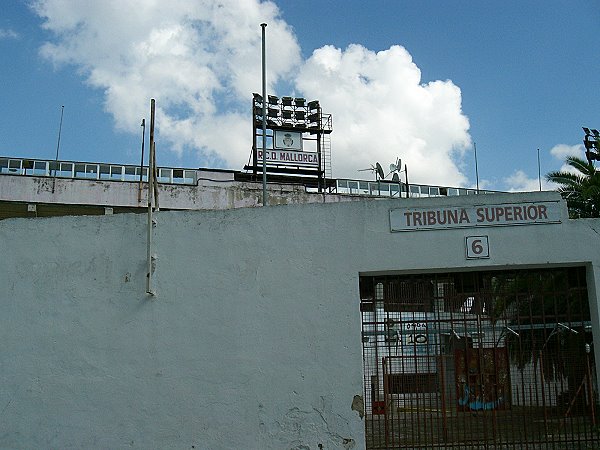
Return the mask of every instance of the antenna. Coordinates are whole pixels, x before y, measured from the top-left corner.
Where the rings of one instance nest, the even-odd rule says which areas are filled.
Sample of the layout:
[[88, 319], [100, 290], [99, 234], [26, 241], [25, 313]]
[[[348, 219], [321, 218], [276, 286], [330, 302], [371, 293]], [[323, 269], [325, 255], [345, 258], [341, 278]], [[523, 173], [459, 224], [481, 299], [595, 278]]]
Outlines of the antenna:
[[64, 105], [62, 105], [61, 108], [60, 124], [59, 125], [58, 136], [55, 161], [56, 167], [54, 171], [53, 181], [52, 186], [52, 193], [56, 192], [55, 191], [56, 174], [58, 167], [59, 154], [61, 135], [63, 119], [64, 109]]
[[376, 167], [372, 165], [371, 166], [370, 168], [363, 169], [359, 169], [356, 171], [370, 171], [374, 172], [376, 171]]
[[376, 162], [374, 166], [372, 164], [370, 168], [363, 169], [359, 169], [356, 171], [370, 171], [376, 174], [376, 178], [377, 182], [380, 179], [385, 179], [385, 175], [381, 166], [379, 162]]
[[538, 177], [539, 187], [539, 191], [542, 191], [541, 175], [540, 156], [540, 151], [538, 147], [537, 151], [537, 155], [538, 171]]
[[477, 194], [479, 194], [479, 177], [478, 168], [477, 151], [476, 144], [477, 143], [473, 142], [474, 153], [475, 163], [476, 180], [476, 184]]
[[406, 182], [407, 196], [407, 198], [409, 198], [410, 188], [409, 182], [408, 175], [407, 165], [405, 163], [404, 168]]

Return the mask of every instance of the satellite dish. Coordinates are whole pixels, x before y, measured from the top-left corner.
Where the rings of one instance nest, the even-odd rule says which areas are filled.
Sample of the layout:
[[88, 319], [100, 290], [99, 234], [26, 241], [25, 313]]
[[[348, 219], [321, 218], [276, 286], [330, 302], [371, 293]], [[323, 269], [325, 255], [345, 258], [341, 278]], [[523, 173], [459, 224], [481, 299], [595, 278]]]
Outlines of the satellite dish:
[[385, 175], [383, 170], [382, 167], [379, 162], [376, 162], [376, 173], [379, 177], [379, 179], [385, 179]]
[[400, 181], [397, 171], [396, 173], [395, 171], [392, 177], [392, 181], [396, 183], [399, 183]]
[[382, 167], [379, 162], [375, 162], [377, 163], [375, 165], [371, 165], [371, 167], [366, 169], [358, 169], [358, 171], [371, 171], [376, 174], [376, 181], [385, 179], [385, 174]]
[[396, 163], [393, 163], [389, 165], [390, 173], [389, 171], [388, 176], [393, 173], [396, 172], [400, 172], [402, 169], [401, 161], [400, 158], [397, 158]]

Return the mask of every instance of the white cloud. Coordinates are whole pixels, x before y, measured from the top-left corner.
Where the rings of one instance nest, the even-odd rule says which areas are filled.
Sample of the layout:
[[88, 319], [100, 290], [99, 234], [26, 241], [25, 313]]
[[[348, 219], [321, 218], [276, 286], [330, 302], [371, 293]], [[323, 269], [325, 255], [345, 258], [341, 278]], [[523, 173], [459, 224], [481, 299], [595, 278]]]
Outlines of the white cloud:
[[0, 39], [18, 39], [21, 37], [18, 33], [11, 29], [0, 29]]
[[585, 158], [584, 148], [582, 144], [574, 145], [559, 144], [555, 146], [550, 150], [551, 155], [557, 159], [562, 161], [568, 156], [576, 156], [581, 158]]
[[[562, 162], [563, 162], [567, 156], [575, 156], [581, 158], [585, 160], [585, 155], [584, 146], [581, 144], [574, 145], [558, 144], [549, 151], [553, 157]], [[572, 167], [568, 165], [563, 163], [558, 171], [562, 171], [574, 173], [578, 173], [578, 171]]]
[[[185, 148], [195, 148], [208, 162], [218, 157], [232, 167], [240, 168], [251, 148], [246, 115], [252, 92], [261, 88], [261, 22], [268, 22], [269, 38], [267, 55], [269, 59], [268, 78], [272, 87], [300, 62], [300, 49], [290, 28], [279, 16], [278, 8], [272, 3], [255, 0], [216, 0], [203, 2], [144, 0], [85, 2], [77, 0], [37, 0], [33, 7], [35, 12], [45, 19], [44, 27], [55, 33], [56, 40], [43, 46], [40, 53], [57, 64], [72, 64], [79, 68], [90, 85], [105, 91], [105, 110], [113, 115], [117, 128], [137, 133], [141, 117], [148, 116], [149, 98], [157, 99], [157, 144], [165, 138], [178, 154]], [[238, 116], [245, 126], [238, 125]], [[233, 124], [233, 128], [226, 131], [226, 126]], [[234, 137], [225, 135], [236, 132]]]
[[[539, 191], [540, 189], [539, 178], [529, 178], [525, 172], [521, 170], [517, 170], [511, 175], [503, 180], [509, 187], [509, 192], [518, 192]], [[546, 181], [543, 175], [541, 180], [542, 190], [546, 191], [555, 189], [555, 185]]]
[[334, 130], [332, 141], [335, 176], [357, 177], [356, 169], [368, 167], [378, 161], [385, 167], [399, 157], [408, 165], [409, 177], [418, 182], [437, 184], [463, 185], [467, 179], [459, 170], [452, 157], [457, 156], [470, 144], [468, 119], [461, 113], [461, 91], [450, 81], [436, 81], [422, 85], [420, 69], [413, 63], [411, 56], [403, 47], [393, 45], [390, 49], [376, 53], [358, 45], [351, 45], [345, 51], [328, 45], [317, 49], [301, 69], [297, 82], [298, 87], [309, 98], [318, 98], [325, 111], [332, 113]]
[[356, 171], [379, 161], [385, 168], [399, 156], [408, 167], [410, 181], [463, 186], [468, 181], [457, 165], [463, 151], [470, 143], [468, 118], [461, 112], [461, 90], [449, 80], [422, 83], [420, 71], [405, 48], [398, 45], [377, 53], [354, 44], [343, 50], [326, 45], [315, 51], [307, 61], [301, 61], [299, 46], [290, 26], [282, 19], [275, 2], [254, 0], [210, 0], [199, 2], [184, 0], [108, 0], [100, 2], [73, 0], [36, 0], [33, 9], [44, 21], [44, 27], [54, 33], [55, 39], [42, 47], [41, 53], [56, 64], [73, 64], [91, 86], [103, 90], [106, 110], [113, 115], [117, 128], [138, 134], [140, 118], [147, 115], [149, 98], [157, 98], [158, 145], [181, 154], [184, 149], [195, 149], [207, 163], [223, 161], [230, 167], [240, 169], [247, 161], [251, 146], [248, 111], [252, 92], [261, 90], [261, 22], [267, 22], [267, 50], [269, 93], [282, 81], [310, 100], [319, 99], [325, 112], [333, 115], [332, 151], [334, 176], [355, 178], [364, 176]]
[[[513, 174], [503, 180], [508, 187], [508, 190], [514, 192], [539, 191], [539, 182], [538, 178], [529, 178], [527, 174], [522, 170], [516, 170]], [[555, 159], [564, 164], [557, 170], [578, 173], [575, 169], [565, 164], [564, 161], [567, 156], [576, 156], [585, 159], [584, 146], [580, 144], [576, 145], [559, 144], [550, 149], [550, 153]], [[547, 181], [542, 173], [542, 190], [555, 190], [558, 186], [554, 183]]]

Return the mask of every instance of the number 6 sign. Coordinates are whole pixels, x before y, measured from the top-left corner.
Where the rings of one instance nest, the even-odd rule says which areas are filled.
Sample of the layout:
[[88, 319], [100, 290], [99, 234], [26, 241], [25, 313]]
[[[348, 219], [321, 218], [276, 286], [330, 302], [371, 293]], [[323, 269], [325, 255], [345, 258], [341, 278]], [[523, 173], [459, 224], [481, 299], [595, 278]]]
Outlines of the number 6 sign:
[[466, 254], [466, 258], [468, 259], [489, 258], [489, 247], [488, 236], [469, 236], [465, 238]]

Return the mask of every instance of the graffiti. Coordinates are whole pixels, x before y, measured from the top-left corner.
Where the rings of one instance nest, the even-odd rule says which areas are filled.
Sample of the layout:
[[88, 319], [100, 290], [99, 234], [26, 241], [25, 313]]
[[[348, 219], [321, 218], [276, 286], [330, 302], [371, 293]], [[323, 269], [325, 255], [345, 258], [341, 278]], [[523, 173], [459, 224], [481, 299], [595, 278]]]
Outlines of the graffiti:
[[[503, 398], [501, 397], [494, 401], [485, 402], [481, 400], [480, 396], [474, 395], [474, 392], [472, 396], [469, 386], [465, 384], [464, 387], [464, 397], [458, 399], [459, 406], [468, 406], [470, 409], [475, 411], [480, 410], [492, 410], [497, 408], [503, 402]], [[474, 399], [470, 401], [471, 397], [474, 397]]]

